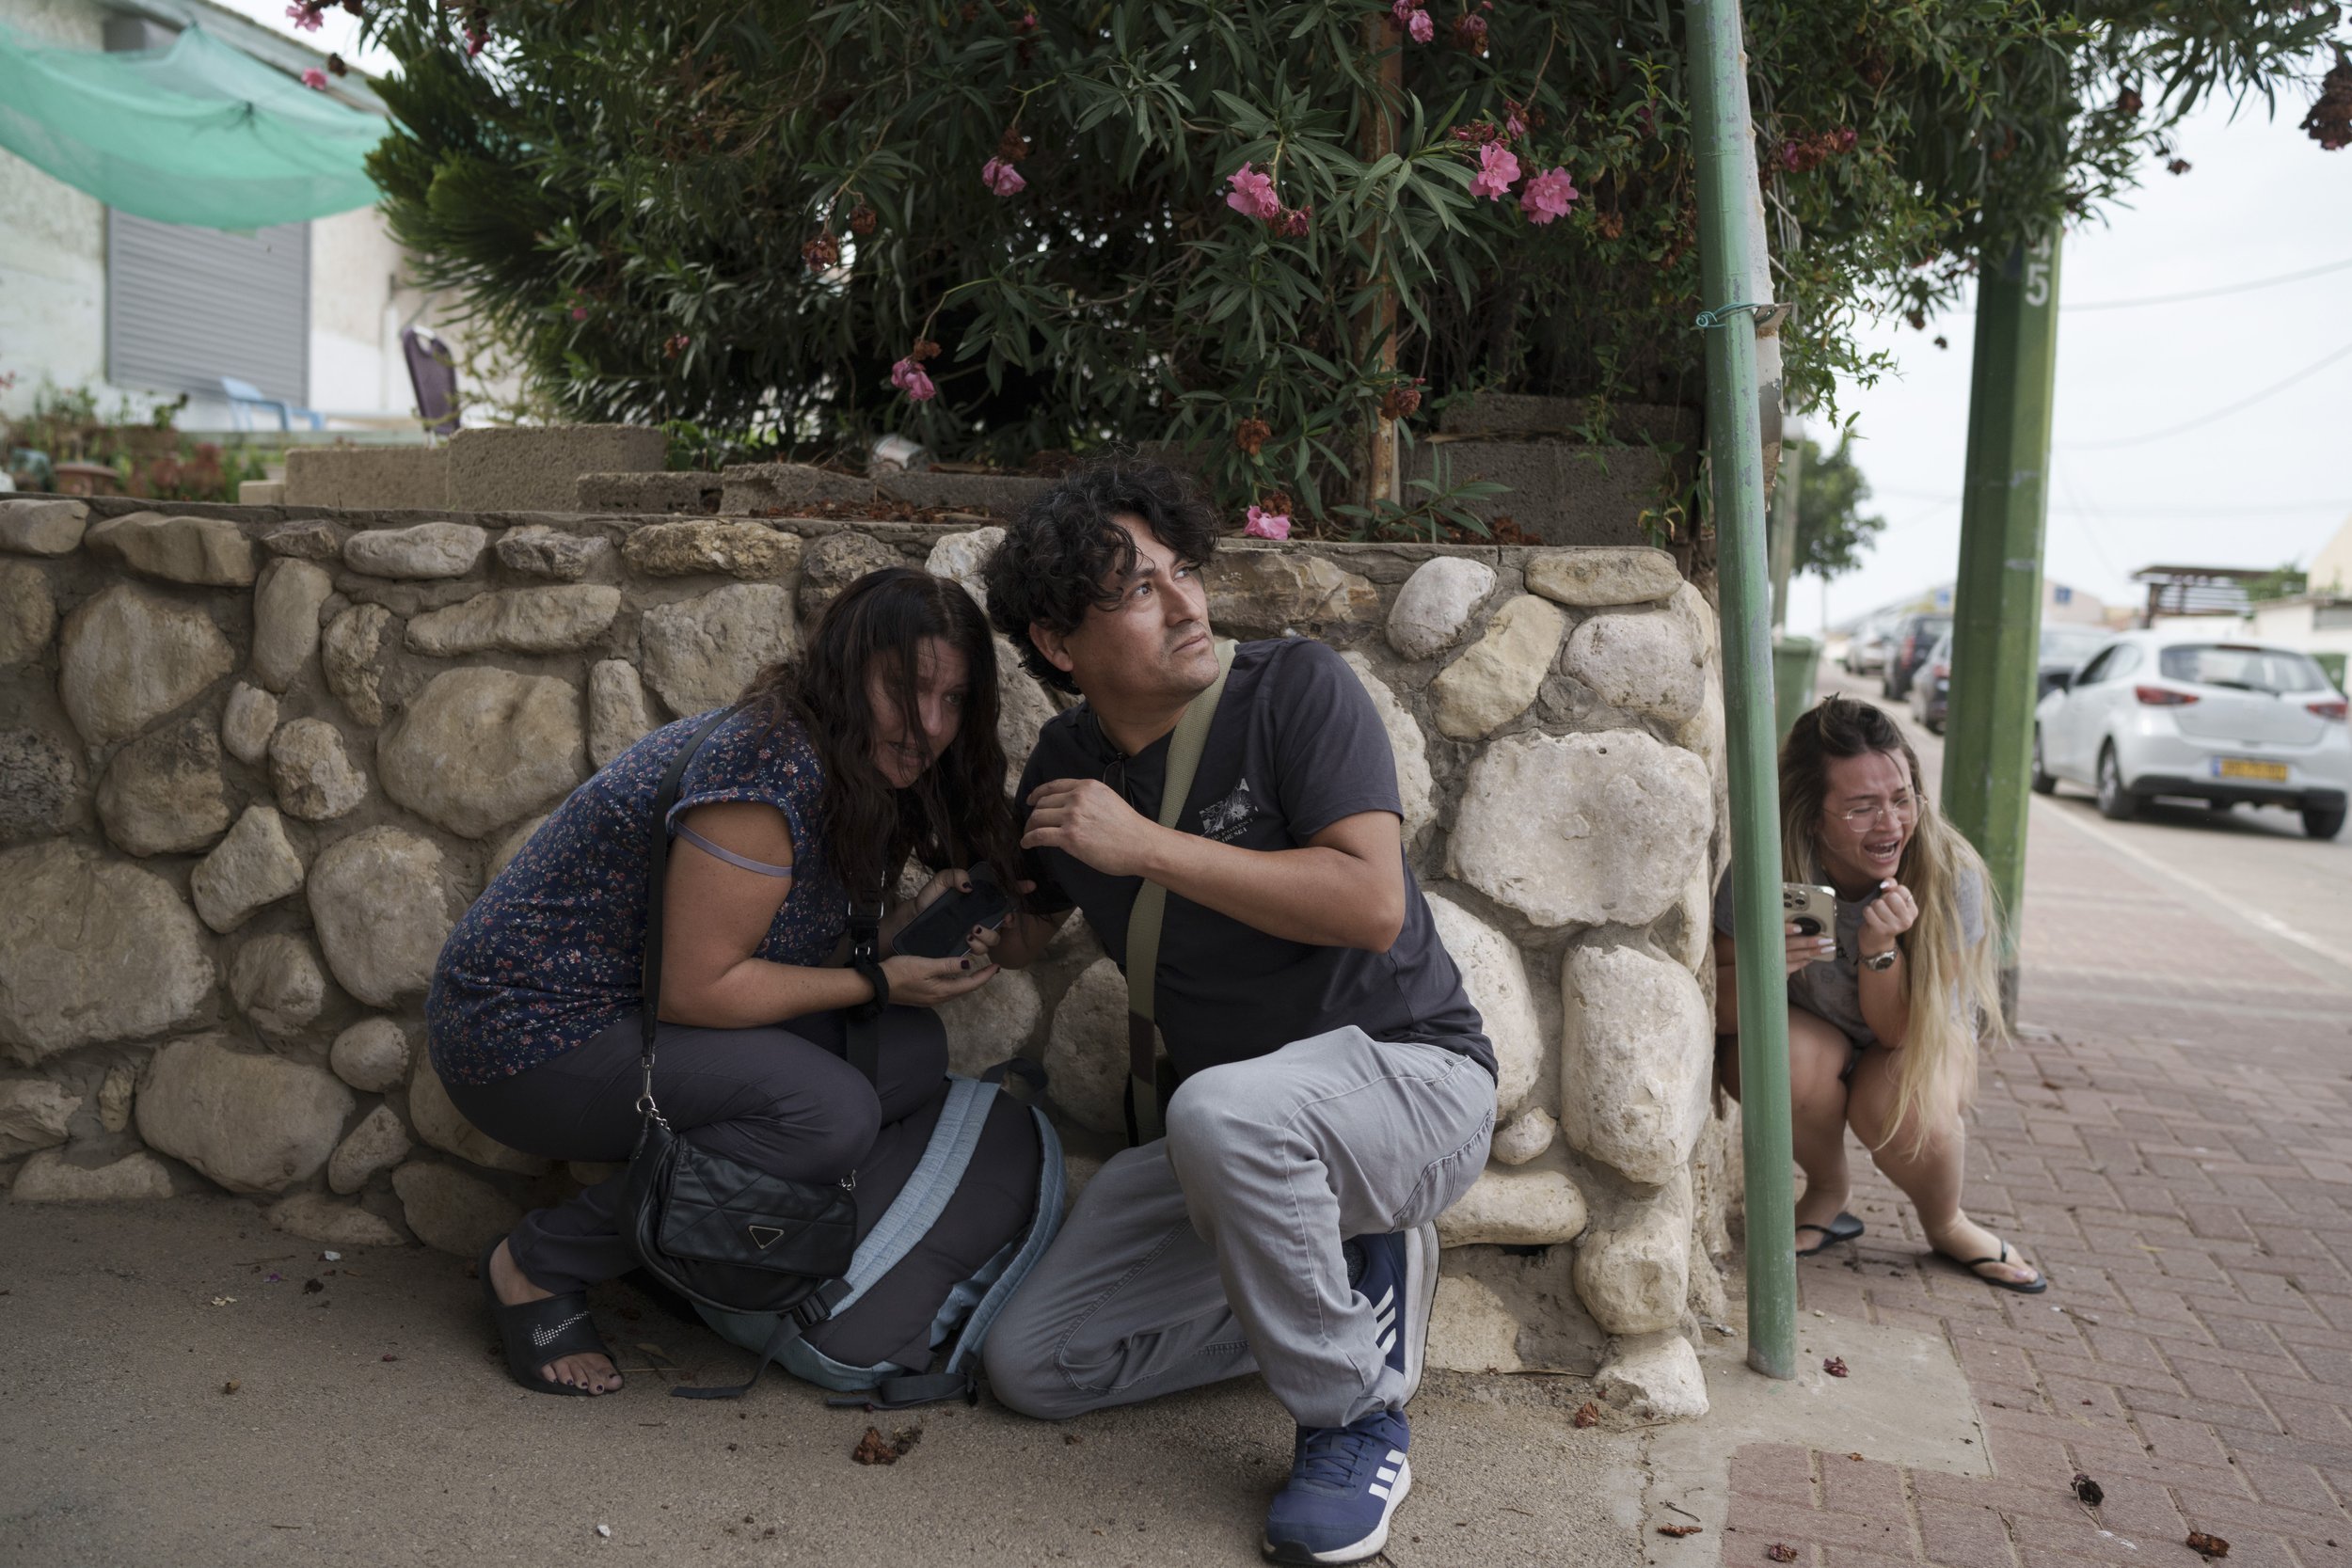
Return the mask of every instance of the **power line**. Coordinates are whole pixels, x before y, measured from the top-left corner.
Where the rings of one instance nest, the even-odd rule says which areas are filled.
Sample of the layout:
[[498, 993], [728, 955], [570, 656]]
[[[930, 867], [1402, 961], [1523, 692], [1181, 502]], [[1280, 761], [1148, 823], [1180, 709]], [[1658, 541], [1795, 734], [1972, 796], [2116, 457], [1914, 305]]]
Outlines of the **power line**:
[[2164, 295], [2117, 300], [2076, 303], [2061, 302], [2060, 311], [2104, 310], [2174, 304], [2254, 291], [2326, 275], [2352, 267], [2352, 259], [2346, 259], [2303, 271], [2239, 283]]
[[2142, 445], [2188, 432], [2254, 405], [2352, 355], [2352, 343], [2347, 343], [2310, 365], [2240, 401], [2178, 425], [2135, 436], [2103, 441], [2058, 443], [2062, 450], [2080, 451], [2108, 450]]

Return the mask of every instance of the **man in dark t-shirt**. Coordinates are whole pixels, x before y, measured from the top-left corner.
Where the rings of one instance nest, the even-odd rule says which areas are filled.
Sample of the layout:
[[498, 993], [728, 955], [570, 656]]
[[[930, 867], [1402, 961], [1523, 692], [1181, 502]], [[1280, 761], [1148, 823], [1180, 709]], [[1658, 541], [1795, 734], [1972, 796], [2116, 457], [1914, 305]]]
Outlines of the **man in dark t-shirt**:
[[[1494, 1053], [1404, 859], [1392, 752], [1371, 700], [1351, 670], [1323, 643], [1296, 638], [1220, 649], [1211, 639], [1200, 570], [1216, 546], [1215, 520], [1194, 489], [1163, 467], [1125, 462], [1073, 473], [1025, 512], [986, 568], [991, 616], [1040, 678], [1086, 699], [1043, 727], [1016, 795], [1035, 889], [995, 950], [1010, 965], [1034, 959], [1074, 906], [1124, 969], [1131, 911], [1147, 879], [1167, 891], [1152, 1006], [1179, 1085], [1166, 1105], [1166, 1135], [1120, 1152], [1099, 1172], [985, 1342], [991, 1386], [1013, 1409], [1057, 1419], [1257, 1370], [1298, 1423], [1293, 1471], [1267, 1513], [1264, 1550], [1282, 1562], [1351, 1563], [1377, 1554], [1411, 1481], [1405, 1405], [1418, 1383], [1438, 1261], [1434, 1222], [1484, 1167], [1495, 1113]], [[1230, 662], [1194, 778], [1172, 828], [1160, 826], [1172, 733]], [[1125, 1057], [1127, 1040], [1103, 1039], [1097, 1048]]]

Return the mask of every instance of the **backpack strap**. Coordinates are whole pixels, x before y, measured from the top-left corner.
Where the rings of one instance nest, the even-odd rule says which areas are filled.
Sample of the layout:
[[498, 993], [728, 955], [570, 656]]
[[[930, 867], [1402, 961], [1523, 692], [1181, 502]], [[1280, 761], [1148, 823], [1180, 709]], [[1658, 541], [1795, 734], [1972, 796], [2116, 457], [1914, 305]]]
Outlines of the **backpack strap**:
[[[1168, 895], [1166, 887], [1147, 879], [1141, 885], [1129, 912], [1125, 946], [1125, 969], [1129, 997], [1129, 1075], [1124, 1109], [1131, 1147], [1165, 1135], [1165, 1095], [1160, 1080], [1154, 991], [1160, 941]], [[1235, 643], [1221, 641], [1216, 647], [1220, 670], [1215, 681], [1190, 702], [1171, 736], [1158, 822], [1172, 830], [1184, 812], [1234, 657]]]
[[1030, 1106], [1042, 1154], [1035, 1214], [1025, 1235], [992, 1260], [988, 1269], [1001, 1269], [970, 1311], [942, 1369], [935, 1372], [881, 1379], [871, 1390], [858, 1395], [828, 1399], [829, 1407], [894, 1410], [953, 1398], [977, 1402], [976, 1378], [970, 1363], [977, 1358], [990, 1327], [1057, 1236], [1061, 1222], [1066, 1173], [1059, 1139], [1041, 1110]]
[[846, 1311], [903, 1259], [930, 1230], [954, 1196], [974, 1155], [998, 1087], [967, 1078], [955, 1077], [924, 1154], [893, 1202], [855, 1251], [850, 1268], [844, 1279], [849, 1290], [831, 1308], [835, 1313]]

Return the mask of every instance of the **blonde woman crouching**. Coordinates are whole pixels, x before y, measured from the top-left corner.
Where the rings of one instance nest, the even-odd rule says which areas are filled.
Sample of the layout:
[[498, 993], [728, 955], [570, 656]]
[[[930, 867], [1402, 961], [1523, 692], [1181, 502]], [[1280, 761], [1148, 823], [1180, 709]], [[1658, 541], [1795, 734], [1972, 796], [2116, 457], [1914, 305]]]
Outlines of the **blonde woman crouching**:
[[[1845, 1134], [1851, 1125], [1885, 1176], [1913, 1201], [1932, 1247], [1994, 1286], [2027, 1294], [2044, 1291], [2047, 1279], [2008, 1243], [1968, 1218], [1961, 1207], [1964, 1141], [1963, 1113], [1973, 1101], [1979, 1036], [2006, 1037], [1999, 1000], [1988, 878], [1979, 856], [1928, 801], [1916, 755], [1884, 711], [1861, 702], [1835, 696], [1800, 716], [1782, 750], [1779, 771], [1785, 880], [1836, 889], [1836, 931], [1805, 936], [1793, 922], [1785, 928], [1793, 1148], [1806, 1180], [1795, 1214], [1800, 1257], [1862, 1235], [1864, 1225], [1846, 1211], [1851, 1190]], [[1738, 1097], [1737, 1007], [1731, 881], [1725, 877], [1715, 910], [1720, 1080]]]

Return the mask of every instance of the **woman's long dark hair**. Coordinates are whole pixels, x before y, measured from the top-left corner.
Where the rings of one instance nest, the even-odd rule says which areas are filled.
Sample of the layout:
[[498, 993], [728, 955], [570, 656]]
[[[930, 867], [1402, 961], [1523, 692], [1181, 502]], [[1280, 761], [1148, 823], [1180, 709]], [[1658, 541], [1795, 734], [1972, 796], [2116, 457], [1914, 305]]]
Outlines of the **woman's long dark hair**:
[[[909, 853], [934, 869], [987, 863], [1009, 892], [1017, 887], [1018, 867], [998, 726], [997, 655], [985, 615], [959, 583], [916, 568], [892, 567], [874, 571], [850, 584], [823, 611], [797, 657], [761, 671], [743, 693], [773, 723], [794, 719], [803, 726], [825, 771], [822, 803], [823, 854], [853, 899], [866, 901], [887, 895]], [[958, 734], [946, 751], [905, 789], [894, 789], [874, 765], [875, 725], [867, 690], [874, 672], [900, 705], [907, 735], [920, 735], [915, 692], [919, 645], [935, 637], [962, 653], [970, 687]]]

